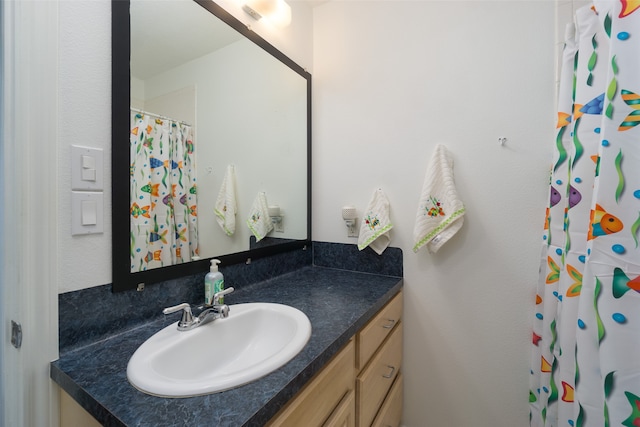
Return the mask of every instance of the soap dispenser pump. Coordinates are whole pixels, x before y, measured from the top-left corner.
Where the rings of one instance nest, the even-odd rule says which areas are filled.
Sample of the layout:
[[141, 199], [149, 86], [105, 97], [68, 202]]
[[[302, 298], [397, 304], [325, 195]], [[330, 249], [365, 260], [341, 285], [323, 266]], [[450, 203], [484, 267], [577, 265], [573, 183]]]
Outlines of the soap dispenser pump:
[[[212, 306], [214, 302], [213, 300], [215, 294], [224, 290], [224, 279], [222, 273], [218, 271], [218, 265], [221, 261], [217, 259], [212, 259], [211, 261], [210, 272], [206, 274], [204, 282], [205, 286], [205, 305]], [[223, 298], [220, 298], [219, 303], [223, 303]]]

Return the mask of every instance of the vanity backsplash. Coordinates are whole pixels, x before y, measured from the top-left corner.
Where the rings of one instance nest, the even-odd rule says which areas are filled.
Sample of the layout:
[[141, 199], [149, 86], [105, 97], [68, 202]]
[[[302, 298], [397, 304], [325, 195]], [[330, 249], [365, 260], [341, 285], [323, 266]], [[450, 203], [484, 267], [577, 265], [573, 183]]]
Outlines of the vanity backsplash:
[[[147, 322], [151, 319], [162, 315], [163, 308], [185, 302], [195, 305], [204, 303], [203, 279], [206, 272], [153, 284], [139, 292], [135, 290], [113, 293], [110, 284], [59, 294], [59, 346], [61, 354], [94, 342], [111, 335], [134, 328]], [[398, 248], [389, 248], [380, 256], [368, 248], [360, 252], [356, 245], [324, 242], [313, 242], [311, 250], [307, 248], [254, 260], [248, 264], [239, 264], [228, 266], [219, 266], [225, 277], [225, 286], [239, 289], [277, 277], [310, 265], [397, 277], [403, 277], [402, 251]]]

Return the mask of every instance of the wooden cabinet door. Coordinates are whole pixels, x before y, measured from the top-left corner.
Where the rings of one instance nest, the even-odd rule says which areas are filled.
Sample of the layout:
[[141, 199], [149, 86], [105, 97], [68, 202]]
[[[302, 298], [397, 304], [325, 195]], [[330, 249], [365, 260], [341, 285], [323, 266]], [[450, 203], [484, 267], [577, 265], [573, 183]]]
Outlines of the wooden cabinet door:
[[355, 427], [355, 394], [354, 390], [350, 390], [345, 396], [334, 412], [324, 424], [323, 427]]
[[401, 292], [384, 306], [376, 316], [366, 325], [362, 329], [357, 335], [357, 360], [356, 367], [358, 371], [362, 370], [372, 356], [377, 350], [387, 336], [391, 333], [393, 329], [401, 320], [403, 309], [403, 293]]
[[358, 397], [357, 418], [358, 425], [362, 427], [369, 427], [374, 419], [385, 399], [387, 394], [400, 370], [402, 359], [402, 338], [403, 326], [401, 322], [394, 329], [392, 333], [377, 353], [373, 357], [367, 366], [358, 377], [356, 381], [356, 388]]
[[269, 422], [266, 426], [273, 427], [321, 427], [335, 410], [345, 395], [354, 388], [355, 372], [355, 347], [354, 340], [350, 340], [348, 344], [331, 360], [325, 368], [321, 371], [282, 409]]
[[372, 427], [399, 427], [402, 415], [403, 397], [403, 378], [401, 372], [396, 379], [384, 403], [372, 425]]

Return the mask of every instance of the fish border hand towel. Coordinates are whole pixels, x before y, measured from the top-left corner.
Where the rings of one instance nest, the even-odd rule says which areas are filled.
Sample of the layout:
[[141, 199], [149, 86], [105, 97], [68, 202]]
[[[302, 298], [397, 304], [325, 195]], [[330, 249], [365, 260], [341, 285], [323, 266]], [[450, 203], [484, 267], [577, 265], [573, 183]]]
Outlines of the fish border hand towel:
[[431, 253], [436, 253], [463, 225], [465, 209], [463, 202], [459, 198], [455, 187], [453, 169], [453, 161], [449, 152], [444, 145], [438, 144], [429, 162], [422, 190], [413, 233], [414, 241], [413, 251], [416, 252], [425, 245]]
[[372, 248], [380, 256], [390, 243], [390, 237], [389, 232], [393, 227], [389, 216], [390, 206], [389, 201], [382, 189], [377, 189], [374, 193], [361, 224], [358, 242], [358, 249], [361, 251], [368, 246]]
[[218, 224], [227, 235], [231, 236], [235, 233], [236, 225], [236, 220], [235, 218], [237, 210], [235, 178], [235, 167], [232, 165], [228, 165], [216, 202], [214, 211]]
[[274, 227], [268, 212], [268, 207], [265, 193], [260, 191], [253, 203], [250, 215], [246, 222], [249, 228], [256, 238], [257, 243], [258, 242], [263, 239]]

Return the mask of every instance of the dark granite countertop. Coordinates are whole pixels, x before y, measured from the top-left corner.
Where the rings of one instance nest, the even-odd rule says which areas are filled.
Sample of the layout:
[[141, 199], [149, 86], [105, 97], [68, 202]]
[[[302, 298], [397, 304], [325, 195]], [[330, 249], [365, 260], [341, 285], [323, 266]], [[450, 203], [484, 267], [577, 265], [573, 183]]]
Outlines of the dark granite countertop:
[[[130, 385], [126, 377], [126, 366], [132, 354], [142, 343], [156, 332], [177, 319], [176, 315], [169, 318], [159, 317], [144, 325], [63, 354], [58, 360], [51, 363], [51, 377], [84, 408], [105, 426], [262, 426], [322, 368], [374, 314], [402, 288], [402, 278], [319, 267], [305, 267], [293, 272], [240, 289], [224, 298], [228, 305], [249, 302], [270, 302], [283, 303], [298, 308], [308, 316], [312, 325], [312, 335], [307, 345], [295, 358], [278, 370], [254, 382], [225, 392], [190, 398], [159, 398], [142, 393]], [[211, 343], [211, 361], [215, 364], [215, 351], [224, 351], [223, 343]]]

